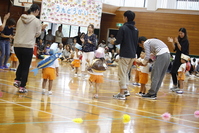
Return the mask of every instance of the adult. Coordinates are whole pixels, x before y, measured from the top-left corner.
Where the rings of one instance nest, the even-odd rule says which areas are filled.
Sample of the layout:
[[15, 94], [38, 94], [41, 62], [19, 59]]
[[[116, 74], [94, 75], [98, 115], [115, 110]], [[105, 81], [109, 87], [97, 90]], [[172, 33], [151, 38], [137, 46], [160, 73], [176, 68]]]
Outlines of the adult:
[[118, 67], [118, 75], [120, 80], [119, 83], [120, 87], [120, 91], [118, 94], [114, 95], [113, 94], [113, 98], [124, 100], [126, 99], [126, 96], [130, 96], [127, 85], [129, 80], [128, 72], [129, 74], [130, 70], [131, 67], [136, 56], [136, 52], [138, 41], [138, 30], [135, 26], [134, 17], [135, 19], [135, 13], [129, 10], [125, 12], [124, 11], [123, 18], [124, 22], [125, 22], [123, 26], [120, 27], [115, 40], [111, 40], [111, 43], [116, 45], [119, 44], [120, 44], [120, 52], [119, 56], [120, 56]]
[[[139, 37], [139, 41], [138, 42], [140, 46], [140, 47], [144, 48], [146, 54], [144, 59], [140, 64], [145, 65], [149, 62], [150, 57], [151, 53], [155, 56], [156, 56], [156, 58], [153, 64], [153, 66], [151, 74], [151, 85], [150, 89], [149, 89], [147, 94], [142, 95], [143, 99], [144, 98], [156, 99], [157, 98], [157, 94], [162, 83], [162, 82], [167, 70], [170, 63], [170, 52], [166, 44], [160, 40], [158, 39], [148, 39], [148, 40], [144, 37]], [[137, 63], [139, 64], [139, 62]]]
[[52, 30], [50, 28], [48, 31], [48, 35], [47, 33], [45, 40], [46, 38], [46, 44], [52, 44], [54, 40], [54, 36], [52, 34]]
[[96, 35], [94, 33], [94, 25], [92, 24], [91, 23], [88, 27], [88, 32], [89, 33], [85, 34], [84, 38], [82, 37], [83, 38], [79, 38], [81, 39], [83, 48], [82, 49], [83, 53], [82, 58], [82, 71], [85, 75], [86, 65], [87, 62], [91, 63], [94, 57], [94, 52], [96, 49]]
[[60, 43], [62, 43], [63, 34], [62, 31], [62, 26], [59, 26], [58, 29], [55, 34], [55, 42]]
[[3, 22], [2, 24], [1, 17], [0, 18], [0, 32], [3, 31], [4, 28], [6, 24], [7, 20], [10, 16], [10, 13], [7, 13], [4, 17]]
[[172, 47], [173, 49], [176, 53], [172, 68], [171, 67], [171, 72], [170, 72], [172, 77], [173, 83], [173, 87], [170, 89], [173, 91], [177, 91], [179, 86], [178, 84], [177, 77], [177, 72], [181, 64], [181, 55], [182, 53], [186, 55], [189, 55], [189, 43], [187, 35], [187, 32], [185, 28], [180, 28], [179, 31], [179, 35], [174, 40], [172, 37], [168, 37], [168, 41], [172, 44]]
[[4, 29], [1, 33], [0, 44], [1, 53], [0, 58], [0, 69], [6, 69], [9, 67], [6, 65], [10, 55], [10, 42], [13, 38], [14, 40], [13, 27], [15, 26], [16, 22], [14, 19], [9, 19], [7, 22], [7, 27], [6, 25]]
[[36, 37], [39, 37], [41, 33], [41, 30], [46, 28], [47, 25], [41, 25], [41, 21], [35, 17], [38, 16], [40, 11], [40, 7], [36, 4], [33, 4], [28, 11], [28, 15], [24, 14], [20, 17], [17, 23], [16, 28], [16, 32], [14, 42], [14, 49], [17, 57], [19, 61], [19, 65], [16, 72], [16, 77], [15, 79], [14, 86], [19, 88], [19, 92], [22, 93], [27, 92], [26, 88], [25, 88], [28, 78], [29, 70], [33, 54], [33, 48], [35, 44]]
[[81, 33], [82, 32], [78, 32], [78, 33], [79, 34], [72, 39], [76, 39], [77, 43], [81, 45], [82, 45], [82, 43], [80, 39]]
[[110, 34], [110, 38], [109, 36], [107, 43], [108, 42], [109, 53], [110, 52], [113, 50], [111, 49], [115, 49], [115, 47], [111, 42], [111, 40], [114, 40], [115, 38], [113, 34]]

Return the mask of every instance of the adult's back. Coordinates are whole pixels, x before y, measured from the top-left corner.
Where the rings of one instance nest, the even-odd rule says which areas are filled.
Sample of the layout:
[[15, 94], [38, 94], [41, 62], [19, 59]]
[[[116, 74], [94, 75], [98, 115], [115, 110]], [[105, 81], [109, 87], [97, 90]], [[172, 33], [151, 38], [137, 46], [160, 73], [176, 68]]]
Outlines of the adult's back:
[[116, 42], [117, 44], [121, 44], [120, 49], [120, 57], [131, 58], [135, 58], [136, 52], [138, 41], [138, 30], [135, 26], [134, 27], [135, 23], [134, 21], [130, 21], [125, 23], [124, 24], [119, 30], [116, 38]]
[[40, 20], [36, 18], [36, 16], [31, 14], [29, 15], [23, 14], [19, 19], [16, 26], [16, 32], [14, 42], [14, 46], [17, 47], [33, 48], [35, 43], [36, 37], [39, 37], [41, 33], [41, 22]]

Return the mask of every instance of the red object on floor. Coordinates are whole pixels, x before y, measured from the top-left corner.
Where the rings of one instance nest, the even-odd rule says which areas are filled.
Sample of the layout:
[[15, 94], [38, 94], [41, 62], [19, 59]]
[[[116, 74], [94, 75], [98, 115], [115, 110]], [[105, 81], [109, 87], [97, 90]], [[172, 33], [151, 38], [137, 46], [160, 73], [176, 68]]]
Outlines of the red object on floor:
[[34, 45], [34, 49], [33, 53], [36, 57], [37, 59], [37, 44]]

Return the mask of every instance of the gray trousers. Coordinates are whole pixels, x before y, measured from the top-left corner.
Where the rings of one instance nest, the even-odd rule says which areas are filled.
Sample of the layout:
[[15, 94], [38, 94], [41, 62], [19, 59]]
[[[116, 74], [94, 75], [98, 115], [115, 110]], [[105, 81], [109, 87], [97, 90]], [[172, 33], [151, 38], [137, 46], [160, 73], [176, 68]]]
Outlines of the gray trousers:
[[147, 92], [151, 95], [155, 95], [154, 94], [156, 95], [158, 92], [162, 82], [167, 70], [170, 63], [170, 53], [165, 53], [161, 55], [159, 55], [157, 56], [153, 66], [152, 68], [151, 77], [151, 87], [149, 91]]

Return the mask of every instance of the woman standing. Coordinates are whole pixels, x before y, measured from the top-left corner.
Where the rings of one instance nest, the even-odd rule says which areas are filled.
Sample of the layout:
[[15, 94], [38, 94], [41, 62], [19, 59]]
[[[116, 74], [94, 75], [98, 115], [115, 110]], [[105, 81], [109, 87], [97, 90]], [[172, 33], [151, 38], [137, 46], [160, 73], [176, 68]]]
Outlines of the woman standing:
[[87, 60], [90, 64], [91, 63], [94, 57], [94, 52], [96, 49], [96, 35], [94, 33], [94, 25], [90, 24], [88, 27], [88, 32], [89, 33], [85, 34], [84, 38], [80, 38], [82, 42], [82, 48], [83, 46], [82, 52], [83, 50], [82, 65], [82, 72], [85, 72], [86, 66], [86, 65]]
[[179, 86], [177, 80], [177, 72], [181, 64], [181, 55], [182, 53], [186, 55], [189, 55], [189, 43], [186, 30], [185, 28], [181, 28], [179, 29], [179, 33], [178, 37], [175, 38], [175, 41], [173, 38], [169, 37], [168, 36], [168, 40], [172, 45], [173, 49], [176, 53], [172, 68], [171, 67], [171, 72], [170, 72], [172, 77], [173, 83], [173, 87], [170, 89], [173, 91], [177, 91], [177, 90]]
[[19, 92], [22, 93], [27, 92], [26, 88], [25, 87], [27, 82], [29, 71], [29, 69], [31, 62], [33, 54], [33, 48], [35, 44], [36, 37], [39, 37], [41, 33], [42, 29], [45, 29], [47, 25], [41, 25], [41, 21], [35, 17], [38, 16], [40, 11], [40, 7], [36, 4], [33, 4], [28, 11], [28, 15], [24, 14], [20, 17], [17, 23], [16, 28], [16, 34], [14, 40], [14, 49], [17, 57], [19, 61], [19, 65], [16, 72], [16, 76], [14, 84], [14, 86], [19, 88]]

